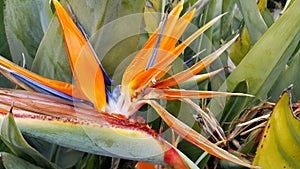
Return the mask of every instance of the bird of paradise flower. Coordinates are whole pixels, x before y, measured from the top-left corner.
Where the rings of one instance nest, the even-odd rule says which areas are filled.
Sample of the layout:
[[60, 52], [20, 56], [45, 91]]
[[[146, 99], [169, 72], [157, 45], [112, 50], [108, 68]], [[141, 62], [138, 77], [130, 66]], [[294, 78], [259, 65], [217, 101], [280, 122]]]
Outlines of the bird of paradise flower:
[[[22, 68], [5, 59], [0, 56], [0, 72], [15, 83], [30, 92], [5, 89], [0, 89], [0, 97], [1, 109], [7, 110], [10, 103], [14, 102], [15, 111], [20, 110], [19, 118], [29, 120], [28, 112], [39, 113], [34, 115], [30, 114], [30, 118], [38, 125], [41, 115], [45, 115], [53, 117], [67, 118], [69, 123], [74, 124], [87, 125], [86, 129], [90, 129], [97, 132], [102, 131], [109, 135], [114, 133], [105, 132], [112, 130], [121, 132], [128, 137], [137, 138], [139, 133], [152, 139], [151, 145], [159, 146], [162, 156], [147, 158], [138, 155], [138, 150], [133, 150], [137, 155], [122, 156], [105, 152], [96, 149], [94, 153], [157, 163], [167, 164], [174, 168], [196, 168], [195, 164], [162, 138], [146, 124], [141, 122], [129, 119], [140, 107], [146, 104], [152, 106], [163, 120], [183, 138], [218, 158], [248, 167], [253, 167], [207, 140], [207, 139], [173, 116], [153, 99], [180, 100], [189, 104], [196, 110], [203, 114], [200, 107], [189, 99], [208, 98], [216, 96], [251, 96], [246, 94], [177, 89], [172, 87], [188, 81], [218, 58], [235, 40], [235, 38], [211, 54], [187, 69], [167, 78], [164, 76], [172, 66], [173, 62], [193, 40], [219, 20], [221, 16], [216, 17], [201, 28], [184, 41], [178, 44], [178, 40], [181, 36], [193, 17], [195, 9], [180, 18], [179, 15], [183, 7], [183, 0], [167, 15], [163, 19], [161, 24], [134, 58], [125, 71], [119, 88], [114, 89], [118, 96], [113, 96], [109, 88], [112, 83], [96, 55], [83, 29], [76, 18], [71, 18], [57, 0], [52, 0], [60, 23], [75, 83], [71, 84], [46, 78]], [[114, 138], [116, 142], [122, 142], [121, 138]], [[67, 142], [62, 144], [59, 140], [58, 143], [68, 146]], [[30, 128], [33, 125], [25, 122]], [[135, 143], [138, 149], [138, 145], [143, 143]], [[116, 149], [121, 152], [122, 147]], [[90, 124], [98, 125], [96, 127]], [[55, 119], [60, 121], [63, 119]]]

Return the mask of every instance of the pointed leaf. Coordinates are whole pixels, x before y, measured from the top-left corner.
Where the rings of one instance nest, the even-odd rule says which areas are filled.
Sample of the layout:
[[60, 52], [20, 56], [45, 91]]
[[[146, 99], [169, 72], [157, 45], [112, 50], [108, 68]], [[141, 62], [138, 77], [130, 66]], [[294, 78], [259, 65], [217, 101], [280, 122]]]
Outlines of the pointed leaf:
[[261, 15], [258, 7], [255, 2], [256, 1], [250, 1], [238, 0], [237, 3], [243, 15], [243, 17], [245, 21], [245, 23], [251, 39], [251, 44], [255, 44], [264, 33], [267, 29], [267, 26], [264, 21]]
[[251, 46], [251, 41], [247, 28], [244, 28], [242, 32], [240, 37], [237, 39], [236, 43], [234, 43], [230, 52], [230, 55], [229, 55], [232, 61], [236, 66], [242, 61], [245, 56], [249, 51]]
[[3, 14], [4, 7], [3, 9], [4, 5], [4, 0], [0, 0], [0, 7], [1, 5], [0, 12], [0, 38], [1, 36], [0, 42], [1, 46], [0, 47], [0, 55], [2, 55], [9, 59], [11, 59], [10, 53], [9, 49], [6, 35], [5, 31], [4, 20], [4, 12]]
[[295, 89], [291, 91], [293, 102], [298, 102], [296, 101], [300, 100], [300, 85], [299, 81], [295, 80], [298, 78], [298, 72], [300, 72], [300, 66], [299, 68], [300, 62], [300, 50], [297, 50], [299, 51], [295, 54], [290, 62], [289, 66], [284, 70], [277, 80], [274, 85], [271, 89], [269, 93], [269, 95], [271, 98], [271, 100], [275, 101], [276, 98], [280, 96], [281, 91], [283, 90], [292, 84], [293, 84], [294, 87], [292, 88]]
[[[266, 31], [267, 27], [262, 18], [261, 18], [265, 10], [267, 4], [267, 0], [262, 0], [257, 2], [257, 8], [256, 5], [253, 1], [238, 1], [238, 4], [244, 17], [244, 22], [245, 20], [246, 27], [243, 28], [241, 36], [238, 40], [234, 45], [233, 48], [230, 53], [230, 57], [235, 64], [236, 65], [238, 65], [248, 52], [253, 44], [260, 38], [262, 34]], [[247, 30], [251, 30], [251, 36], [249, 35], [249, 31]], [[257, 9], [259, 9], [259, 13], [258, 11]]]
[[49, 161], [37, 151], [30, 146], [23, 137], [21, 133], [17, 127], [13, 117], [13, 113], [8, 113], [3, 119], [1, 123], [1, 136], [0, 136], [2, 140], [10, 149], [14, 154], [27, 160], [39, 166], [49, 168], [57, 168], [56, 166]]
[[[250, 98], [246, 97], [230, 97], [227, 102], [224, 108], [224, 112], [226, 112], [227, 113], [223, 113], [219, 121], [220, 121], [221, 124], [224, 131], [227, 131], [230, 125], [231, 127], [232, 123], [228, 124], [225, 122], [233, 122], [239, 119], [237, 118], [240, 117], [240, 114], [243, 110], [245, 105]], [[233, 91], [233, 92], [248, 93], [248, 85], [246, 81], [243, 81], [239, 83]]]
[[290, 106], [290, 100], [288, 91], [285, 91], [280, 98], [272, 112], [270, 119], [267, 124], [261, 141], [258, 147], [255, 158], [253, 164], [258, 165], [264, 168], [264, 169], [281, 168], [291, 169], [300, 167], [300, 159], [299, 155], [300, 143], [299, 139], [300, 137], [300, 133], [298, 132], [300, 129], [300, 121], [293, 114], [292, 110]]

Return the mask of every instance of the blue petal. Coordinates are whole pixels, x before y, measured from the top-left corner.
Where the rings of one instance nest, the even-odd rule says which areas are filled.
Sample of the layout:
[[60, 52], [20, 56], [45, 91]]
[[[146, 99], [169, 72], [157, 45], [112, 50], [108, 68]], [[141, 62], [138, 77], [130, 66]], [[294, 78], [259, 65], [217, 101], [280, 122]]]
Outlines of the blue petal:
[[91, 106], [93, 106], [93, 104], [85, 100], [77, 98], [75, 98], [67, 94], [61, 92], [49, 87], [39, 83], [29, 78], [15, 72], [12, 71], [10, 72], [13, 76], [14, 77], [30, 87], [36, 91], [40, 92], [41, 93], [51, 95], [68, 100], [72, 101], [77, 102], [85, 103]]

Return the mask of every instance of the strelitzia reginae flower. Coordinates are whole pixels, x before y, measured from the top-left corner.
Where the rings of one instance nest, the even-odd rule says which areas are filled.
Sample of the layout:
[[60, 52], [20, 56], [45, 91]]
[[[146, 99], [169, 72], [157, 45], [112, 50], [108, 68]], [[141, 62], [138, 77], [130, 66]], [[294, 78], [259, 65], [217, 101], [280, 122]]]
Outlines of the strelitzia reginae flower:
[[20, 67], [1, 57], [0, 62], [0, 70], [3, 75], [27, 91], [7, 89], [0, 89], [0, 108], [2, 116], [9, 110], [10, 104], [14, 101], [14, 117], [21, 130], [33, 136], [45, 139], [54, 143], [84, 151], [102, 155], [168, 165], [174, 168], [198, 168], [195, 164], [177, 149], [165, 140], [145, 123], [131, 118], [139, 108], [146, 104], [154, 108], [161, 118], [179, 135], [188, 141], [218, 158], [248, 167], [254, 167], [243, 161], [212, 143], [200, 134], [173, 116], [167, 111], [155, 100], [159, 99], [168, 100], [180, 100], [190, 105], [197, 111], [201, 111], [200, 107], [189, 99], [210, 98], [216, 96], [250, 96], [246, 94], [177, 89], [173, 87], [191, 79], [220, 56], [235, 40], [235, 38], [211, 54], [187, 69], [169, 77], [165, 77], [173, 62], [193, 40], [219, 20], [221, 16], [216, 17], [181, 43], [177, 42], [193, 17], [195, 9], [179, 18], [183, 5], [183, 0], [167, 15], [163, 19], [160, 25], [130, 63], [124, 73], [120, 86], [114, 90], [114, 96], [109, 88], [112, 83], [96, 55], [83, 29], [75, 18], [71, 18], [65, 10], [57, 0], [52, 0], [59, 20], [75, 83], [71, 84], [46, 78]]

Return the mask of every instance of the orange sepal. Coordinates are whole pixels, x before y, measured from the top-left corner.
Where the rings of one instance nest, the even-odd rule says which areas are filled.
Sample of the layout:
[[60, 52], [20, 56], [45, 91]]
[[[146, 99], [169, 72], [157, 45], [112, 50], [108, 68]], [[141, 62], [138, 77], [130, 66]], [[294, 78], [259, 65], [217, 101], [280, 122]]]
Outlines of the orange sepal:
[[[139, 73], [146, 69], [146, 66], [149, 60], [156, 42], [160, 28], [159, 26], [156, 31], [152, 34], [141, 50], [134, 58], [130, 64], [125, 71], [122, 80], [122, 86], [127, 86], [134, 77]], [[160, 46], [165, 46], [166, 50], [167, 49], [166, 45], [169, 44], [169, 41], [172, 41], [171, 44], [175, 44], [180, 36], [182, 35], [177, 33], [175, 33], [179, 35], [174, 36], [173, 30], [174, 26], [175, 28], [179, 26], [178, 23], [178, 19], [183, 7], [183, 1], [181, 1], [171, 12], [168, 17], [166, 25], [165, 30], [163, 31], [168, 33], [167, 35], [164, 33], [162, 37], [162, 45]], [[164, 47], [163, 47], [159, 50], [163, 51]], [[158, 54], [158, 59], [160, 59], [159, 56], [161, 54]], [[175, 45], [170, 45], [173, 46]]]
[[103, 76], [102, 71], [96, 58], [90, 46], [87, 42], [85, 38], [75, 24], [72, 19], [57, 0], [52, 0], [55, 7], [56, 11], [63, 33], [66, 47], [71, 67], [74, 77], [76, 85], [77, 90], [82, 92], [94, 105], [99, 111], [104, 111], [106, 104], [106, 97], [104, 80]]

